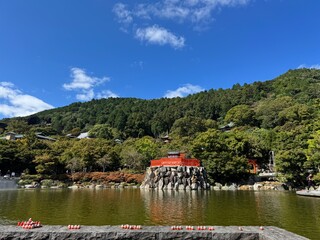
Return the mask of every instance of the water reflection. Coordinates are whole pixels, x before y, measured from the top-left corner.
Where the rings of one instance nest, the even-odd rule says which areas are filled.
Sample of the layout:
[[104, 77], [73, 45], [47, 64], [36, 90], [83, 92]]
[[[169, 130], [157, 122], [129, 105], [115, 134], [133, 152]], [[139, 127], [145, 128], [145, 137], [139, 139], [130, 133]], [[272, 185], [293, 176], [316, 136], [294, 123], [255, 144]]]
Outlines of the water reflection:
[[162, 190], [157, 191], [141, 190], [141, 195], [143, 199], [146, 211], [148, 215], [150, 223], [154, 225], [166, 225], [173, 224], [177, 225], [198, 223], [200, 224], [204, 223], [206, 213], [205, 213], [208, 203], [208, 191], [160, 191]]
[[64, 189], [38, 189], [26, 190], [0, 190], [0, 224], [14, 224], [18, 221], [27, 219], [31, 217], [40, 221], [44, 224], [63, 225], [73, 224], [90, 225], [116, 225], [125, 224], [158, 225], [267, 225], [277, 226], [314, 239], [320, 236], [320, 198], [312, 198], [297, 196], [293, 193], [288, 192], [220, 191], [158, 191], [134, 189], [80, 189], [76, 190]]

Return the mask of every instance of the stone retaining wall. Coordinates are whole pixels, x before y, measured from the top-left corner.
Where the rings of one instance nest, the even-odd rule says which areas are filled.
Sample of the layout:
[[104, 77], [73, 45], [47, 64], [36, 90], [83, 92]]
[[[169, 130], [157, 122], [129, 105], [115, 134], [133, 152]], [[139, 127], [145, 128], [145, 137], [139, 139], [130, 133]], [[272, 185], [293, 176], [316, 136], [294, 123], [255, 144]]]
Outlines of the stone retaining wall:
[[17, 187], [17, 179], [13, 178], [6, 178], [0, 177], [0, 189], [16, 189]]
[[148, 167], [146, 171], [145, 178], [140, 187], [141, 188], [153, 188], [157, 189], [182, 190], [188, 189], [190, 190], [207, 189], [211, 188], [208, 182], [206, 171], [203, 167], [193, 167], [187, 166], [167, 167], [163, 166], [161, 167]]
[[70, 230], [65, 226], [45, 226], [38, 228], [27, 230], [17, 226], [10, 226], [0, 225], [0, 240], [12, 239], [43, 240], [43, 239], [54, 240], [84, 240], [82, 239], [99, 240], [106, 239], [110, 240], [117, 239], [130, 239], [135, 240], [152, 239], [156, 240], [183, 239], [232, 240], [239, 240], [243, 239], [248, 240], [299, 240], [308, 239], [303, 237], [276, 227], [266, 227], [262, 230], [258, 227], [247, 226], [241, 228], [234, 226], [223, 227], [221, 226], [214, 226], [214, 230], [186, 230], [186, 226], [181, 230], [173, 230], [168, 226], [143, 226], [141, 230], [135, 230], [123, 229], [119, 226], [84, 226], [77, 230]]

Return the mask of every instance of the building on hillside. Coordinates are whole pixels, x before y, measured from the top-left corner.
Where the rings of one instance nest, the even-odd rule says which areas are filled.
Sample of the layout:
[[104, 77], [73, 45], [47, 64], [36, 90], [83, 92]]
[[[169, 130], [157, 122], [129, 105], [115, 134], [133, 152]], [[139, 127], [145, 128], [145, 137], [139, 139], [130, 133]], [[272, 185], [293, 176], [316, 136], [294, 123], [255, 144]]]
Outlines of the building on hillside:
[[52, 141], [56, 141], [56, 139], [46, 136], [41, 133], [36, 133], [36, 137], [39, 139]]
[[[4, 137], [0, 137], [0, 139], [8, 140], [12, 140], [14, 141], [20, 139], [21, 139], [25, 136], [23, 134], [19, 134], [12, 132], [7, 132]], [[46, 136], [41, 133], [35, 133], [36, 137], [39, 139], [51, 141], [56, 141], [56, 139]]]
[[161, 140], [165, 143], [170, 143], [172, 139], [170, 138], [168, 134], [166, 135], [162, 137], [161, 136]]
[[76, 138], [80, 139], [84, 139], [91, 138], [89, 136], [89, 132], [83, 132], [85, 133], [80, 133], [80, 135]]
[[220, 130], [224, 132], [228, 132], [229, 131], [233, 128], [235, 127], [235, 123], [233, 122], [231, 122], [227, 124], [218, 128], [220, 129]]
[[23, 138], [23, 135], [21, 134], [17, 134], [13, 132], [9, 132], [5, 133], [5, 136], [0, 138], [0, 139], [11, 140], [15, 140]]

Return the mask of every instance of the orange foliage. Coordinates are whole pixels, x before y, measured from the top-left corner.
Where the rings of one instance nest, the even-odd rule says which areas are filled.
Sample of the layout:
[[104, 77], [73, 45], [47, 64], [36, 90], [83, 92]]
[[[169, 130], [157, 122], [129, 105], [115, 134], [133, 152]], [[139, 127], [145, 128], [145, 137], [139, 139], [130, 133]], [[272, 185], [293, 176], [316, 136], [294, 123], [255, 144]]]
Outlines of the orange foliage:
[[92, 182], [90, 181], [99, 182], [105, 182], [107, 183], [112, 182], [119, 183], [123, 182], [130, 183], [135, 183], [139, 184], [143, 181], [144, 177], [144, 174], [139, 174], [127, 173], [119, 171], [115, 171], [117, 172], [94, 172], [86, 173], [80, 172], [74, 173], [69, 177], [74, 181], [83, 181]]

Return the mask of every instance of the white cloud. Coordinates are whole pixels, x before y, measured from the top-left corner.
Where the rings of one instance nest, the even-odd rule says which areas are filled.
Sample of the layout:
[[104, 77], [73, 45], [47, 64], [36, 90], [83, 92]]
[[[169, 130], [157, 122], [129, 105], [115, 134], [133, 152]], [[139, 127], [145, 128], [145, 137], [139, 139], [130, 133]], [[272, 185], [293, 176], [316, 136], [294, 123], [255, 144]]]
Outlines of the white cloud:
[[106, 77], [101, 78], [93, 77], [87, 75], [84, 69], [76, 68], [71, 68], [71, 74], [72, 82], [68, 84], [63, 84], [63, 87], [67, 90], [73, 90], [80, 89], [85, 90], [93, 88], [93, 87], [103, 83], [110, 80], [110, 78]]
[[109, 90], [103, 90], [103, 91], [97, 94], [97, 98], [117, 98], [120, 96], [116, 94]]
[[298, 69], [304, 68], [315, 69], [320, 69], [320, 64], [316, 64], [312, 65], [309, 66], [305, 64], [300, 64], [302, 65], [298, 66]]
[[87, 90], [82, 90], [82, 93], [80, 93], [76, 94], [76, 99], [80, 101], [89, 101], [93, 99], [95, 95], [93, 89], [89, 89]]
[[[187, 23], [195, 30], [202, 31], [208, 28], [214, 19], [214, 15], [216, 11], [226, 7], [234, 7], [248, 4], [251, 0], [161, 0], [155, 1], [139, 0], [134, 3], [128, 0], [126, 4], [120, 3], [115, 4], [113, 9], [116, 19], [120, 24], [120, 29], [128, 34], [132, 28], [136, 38], [150, 43], [162, 45], [168, 44], [175, 48], [180, 48], [184, 46], [185, 38], [177, 36], [174, 32], [170, 32], [164, 28], [156, 27], [157, 21], [162, 20], [162, 26], [164, 21], [167, 23], [171, 22], [180, 24]], [[152, 27], [145, 27], [147, 26], [154, 26]], [[172, 29], [172, 24], [170, 28]]]
[[33, 96], [25, 94], [19, 90], [15, 88], [14, 84], [7, 82], [0, 82], [0, 98], [4, 103], [0, 104], [0, 113], [6, 117], [10, 117], [27, 116], [44, 110], [53, 108], [53, 106]]
[[[65, 84], [63, 84], [63, 88], [66, 90], [71, 91], [75, 91], [77, 92], [76, 97], [77, 100], [82, 101], [88, 101], [93, 99], [94, 98], [101, 98], [101, 96], [107, 97], [106, 96], [108, 95], [100, 93], [96, 94], [95, 93], [94, 89], [105, 82], [110, 81], [109, 77], [96, 78], [98, 77], [89, 76], [84, 69], [73, 67], [75, 68], [71, 68], [71, 83]], [[110, 90], [105, 90], [101, 92], [109, 92], [109, 95], [113, 97], [113, 96], [117, 96], [118, 97], [116, 94], [112, 95]]]
[[164, 96], [166, 98], [183, 97], [187, 96], [187, 95], [196, 93], [206, 90], [199, 86], [190, 84], [187, 84], [177, 89], [172, 91], [173, 90], [168, 90]]
[[116, 3], [113, 9], [114, 14], [115, 13], [117, 17], [119, 22], [122, 23], [129, 24], [133, 21], [132, 12], [127, 9], [127, 5], [126, 5], [122, 3]]
[[154, 26], [145, 28], [138, 28], [136, 31], [136, 38], [142, 41], [146, 41], [147, 43], [161, 45], [169, 45], [176, 49], [181, 48], [185, 46], [185, 41], [184, 37], [180, 37], [175, 35], [166, 29], [155, 25]]
[[189, 22], [193, 23], [195, 29], [199, 29], [201, 25], [206, 25], [211, 22], [214, 18], [214, 10], [224, 7], [234, 7], [248, 4], [252, 0], [164, 0], [151, 3], [141, 3], [134, 6], [129, 10], [129, 6], [121, 3], [116, 4], [113, 10], [119, 22], [128, 26], [129, 24], [134, 22], [136, 18], [140, 20], [147, 20], [164, 19], [176, 21], [181, 23], [185, 22]]

